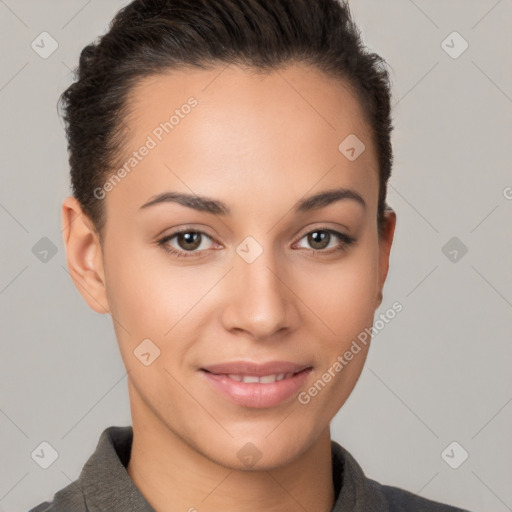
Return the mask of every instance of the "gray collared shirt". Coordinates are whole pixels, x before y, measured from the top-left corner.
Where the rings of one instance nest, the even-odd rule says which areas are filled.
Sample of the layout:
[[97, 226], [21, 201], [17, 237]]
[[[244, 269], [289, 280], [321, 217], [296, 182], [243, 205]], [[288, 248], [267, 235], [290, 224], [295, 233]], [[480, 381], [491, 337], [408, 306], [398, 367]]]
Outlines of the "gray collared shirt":
[[[86, 462], [78, 479], [56, 493], [52, 502], [45, 502], [33, 508], [28, 512], [155, 512], [135, 485], [125, 470], [130, 457], [133, 435], [132, 426], [112, 426], [105, 429], [101, 435], [95, 451]], [[366, 477], [362, 469], [349, 452], [335, 441], [331, 441], [333, 469], [333, 477], [336, 499], [332, 512], [467, 512], [469, 511], [428, 500], [399, 488], [383, 485]]]

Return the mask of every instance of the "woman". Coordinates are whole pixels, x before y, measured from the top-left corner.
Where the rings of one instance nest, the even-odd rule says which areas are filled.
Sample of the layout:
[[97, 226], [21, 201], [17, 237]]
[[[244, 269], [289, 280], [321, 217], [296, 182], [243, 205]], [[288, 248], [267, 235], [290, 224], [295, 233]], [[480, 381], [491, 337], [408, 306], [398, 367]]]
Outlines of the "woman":
[[104, 431], [80, 478], [32, 511], [275, 511], [452, 511], [459, 510], [368, 479], [349, 452], [331, 439], [329, 424], [352, 391], [363, 368], [370, 342], [367, 334], [381, 301], [397, 216], [386, 204], [386, 189], [392, 162], [389, 80], [381, 58], [364, 50], [347, 5], [331, 0], [136, 0], [119, 11], [106, 35], [82, 50], [77, 81], [63, 93], [73, 192], [61, 207], [69, 273], [92, 310], [111, 314], [128, 380], [133, 427], [110, 427]]

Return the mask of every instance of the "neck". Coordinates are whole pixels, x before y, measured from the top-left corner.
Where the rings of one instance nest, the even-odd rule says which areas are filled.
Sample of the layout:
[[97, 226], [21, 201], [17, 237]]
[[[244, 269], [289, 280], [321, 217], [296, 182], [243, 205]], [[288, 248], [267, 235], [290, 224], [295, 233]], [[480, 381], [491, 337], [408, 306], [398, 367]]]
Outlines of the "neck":
[[165, 425], [143, 404], [141, 399], [131, 396], [132, 407], [133, 441], [130, 460], [127, 469], [129, 476], [148, 502], [156, 512], [215, 512], [235, 509], [241, 512], [280, 511], [295, 511], [314, 510], [320, 512], [331, 512], [335, 500], [332, 471], [330, 431], [328, 427], [307, 450], [289, 464], [269, 470], [257, 471], [232, 469], [219, 464], [195, 450], [173, 431]]

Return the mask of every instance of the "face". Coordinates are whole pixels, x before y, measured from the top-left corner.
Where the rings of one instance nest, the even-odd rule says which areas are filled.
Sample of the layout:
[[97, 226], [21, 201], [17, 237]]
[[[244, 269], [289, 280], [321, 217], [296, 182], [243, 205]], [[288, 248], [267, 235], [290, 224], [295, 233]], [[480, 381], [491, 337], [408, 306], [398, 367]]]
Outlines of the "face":
[[[103, 247], [91, 259], [98, 270], [96, 284], [83, 294], [93, 309], [104, 312], [97, 304], [104, 304], [113, 318], [121, 354], [128, 371], [132, 413], [157, 424], [211, 460], [228, 467], [244, 468], [242, 447], [262, 454], [259, 468], [274, 468], [294, 459], [328, 431], [329, 423], [356, 385], [369, 347], [363, 344], [350, 361], [343, 357], [361, 332], [371, 326], [386, 274], [394, 224], [391, 214], [385, 235], [379, 240], [377, 229], [378, 171], [375, 147], [358, 101], [345, 84], [303, 65], [295, 65], [263, 75], [236, 67], [174, 72], [143, 79], [132, 92], [129, 102], [127, 150], [124, 171], [95, 193], [105, 203], [106, 219]], [[366, 146], [358, 157], [358, 147], [354, 135]]]

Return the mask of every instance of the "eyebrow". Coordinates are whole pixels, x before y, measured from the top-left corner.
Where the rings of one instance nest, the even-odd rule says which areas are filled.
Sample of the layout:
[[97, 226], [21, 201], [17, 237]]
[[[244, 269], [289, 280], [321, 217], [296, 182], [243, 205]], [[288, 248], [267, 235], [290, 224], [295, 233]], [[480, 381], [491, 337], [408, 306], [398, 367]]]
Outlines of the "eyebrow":
[[[152, 197], [149, 201], [142, 205], [139, 209], [144, 209], [162, 203], [177, 203], [192, 209], [203, 212], [219, 215], [231, 215], [231, 211], [227, 205], [221, 201], [213, 199], [208, 197], [175, 192], [165, 192]], [[296, 213], [302, 213], [322, 208], [339, 201], [348, 199], [356, 201], [366, 210], [366, 203], [360, 194], [353, 190], [344, 188], [336, 188], [327, 190], [301, 200], [297, 202], [294, 208]]]

